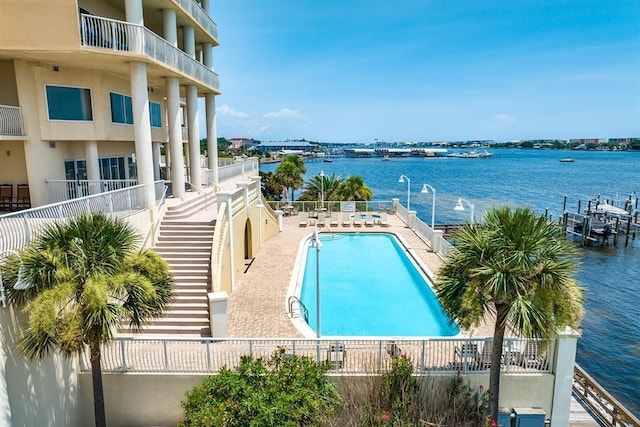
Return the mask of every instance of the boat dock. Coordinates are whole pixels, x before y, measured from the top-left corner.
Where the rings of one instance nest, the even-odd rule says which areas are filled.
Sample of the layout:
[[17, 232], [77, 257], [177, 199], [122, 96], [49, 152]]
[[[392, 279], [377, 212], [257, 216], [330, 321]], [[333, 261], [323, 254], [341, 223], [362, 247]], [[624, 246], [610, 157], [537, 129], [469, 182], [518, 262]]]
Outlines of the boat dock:
[[567, 235], [579, 239], [581, 245], [596, 244], [609, 244], [611, 240], [615, 246], [623, 238], [625, 246], [635, 239], [640, 230], [638, 199], [634, 193], [625, 199], [615, 198], [605, 199], [599, 195], [595, 198], [587, 200], [586, 209], [581, 213], [581, 203], [579, 199], [577, 212], [571, 213], [566, 210], [567, 197], [564, 198], [564, 213], [561, 221]]

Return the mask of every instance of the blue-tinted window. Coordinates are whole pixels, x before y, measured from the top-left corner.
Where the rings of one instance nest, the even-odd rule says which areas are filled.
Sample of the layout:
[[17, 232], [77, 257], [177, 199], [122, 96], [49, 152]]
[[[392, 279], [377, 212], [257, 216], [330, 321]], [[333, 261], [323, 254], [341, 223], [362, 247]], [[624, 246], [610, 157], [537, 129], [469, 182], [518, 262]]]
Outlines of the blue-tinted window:
[[162, 126], [161, 121], [161, 115], [160, 104], [155, 102], [150, 101], [149, 104], [151, 127], [160, 127]]
[[112, 123], [129, 124], [133, 124], [132, 101], [130, 96], [123, 95], [111, 92], [110, 94], [111, 104]]
[[89, 121], [93, 121], [91, 90], [87, 88], [56, 86], [46, 85], [47, 108], [50, 120], [62, 120]]

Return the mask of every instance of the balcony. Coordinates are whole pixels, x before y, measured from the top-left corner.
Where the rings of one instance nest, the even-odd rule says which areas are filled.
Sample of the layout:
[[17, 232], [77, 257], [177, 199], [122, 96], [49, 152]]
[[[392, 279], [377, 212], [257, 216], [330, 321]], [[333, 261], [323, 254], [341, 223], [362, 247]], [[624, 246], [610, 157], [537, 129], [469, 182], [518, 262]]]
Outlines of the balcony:
[[219, 78], [217, 74], [203, 64], [197, 61], [156, 34], [143, 26], [105, 18], [82, 14], [81, 19], [81, 46], [98, 49], [142, 55], [146, 56], [165, 65], [173, 70], [215, 90], [219, 92]]
[[193, 0], [174, 0], [175, 4], [176, 3], [190, 15], [195, 21], [199, 25], [213, 38], [217, 41], [218, 39], [218, 32], [216, 23], [212, 19], [204, 10], [200, 5]]
[[25, 135], [22, 117], [21, 108], [13, 106], [0, 105], [0, 137], [7, 136], [16, 136], [20, 137]]

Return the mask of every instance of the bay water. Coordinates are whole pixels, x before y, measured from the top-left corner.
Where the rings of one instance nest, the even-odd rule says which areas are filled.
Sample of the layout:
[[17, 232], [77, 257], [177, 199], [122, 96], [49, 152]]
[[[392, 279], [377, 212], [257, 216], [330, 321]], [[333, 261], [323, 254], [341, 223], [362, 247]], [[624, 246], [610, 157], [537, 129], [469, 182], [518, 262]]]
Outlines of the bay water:
[[[360, 175], [373, 192], [375, 200], [389, 200], [397, 197], [405, 207], [409, 195], [411, 208], [427, 224], [431, 223], [432, 193], [420, 193], [423, 184], [427, 183], [436, 189], [435, 210], [435, 224], [470, 221], [471, 215], [470, 204], [474, 205], [475, 219], [479, 220], [487, 208], [503, 204], [529, 206], [541, 214], [546, 212], [555, 221], [562, 215], [565, 195], [567, 211], [575, 213], [581, 200], [581, 213], [587, 207], [587, 199], [600, 195], [602, 199], [626, 199], [633, 193], [640, 196], [640, 152], [568, 151], [545, 150], [489, 149], [494, 156], [484, 159], [446, 158], [391, 158], [388, 162], [378, 158], [351, 158], [335, 159], [331, 162], [307, 163], [306, 180], [322, 171], [327, 175], [343, 176]], [[585, 315], [581, 326], [582, 336], [578, 341], [577, 362], [615, 397], [636, 415], [640, 415], [640, 234], [626, 246], [623, 237], [618, 243], [580, 249], [580, 268], [576, 278], [586, 291]], [[264, 164], [259, 168], [264, 172], [273, 172], [278, 164]], [[463, 198], [464, 211], [454, 211], [458, 198]], [[570, 156], [576, 162], [566, 164], [558, 160]], [[398, 183], [400, 175], [405, 175], [404, 183]]]

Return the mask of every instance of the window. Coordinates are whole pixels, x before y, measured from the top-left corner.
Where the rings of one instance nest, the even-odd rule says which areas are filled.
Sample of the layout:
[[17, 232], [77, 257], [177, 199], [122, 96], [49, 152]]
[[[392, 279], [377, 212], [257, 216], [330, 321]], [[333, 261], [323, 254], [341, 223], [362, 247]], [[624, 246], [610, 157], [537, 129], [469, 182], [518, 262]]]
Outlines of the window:
[[162, 126], [161, 121], [161, 115], [160, 104], [156, 102], [149, 101], [149, 107], [150, 115], [151, 127], [155, 127], [158, 128]]
[[131, 96], [123, 95], [111, 92], [110, 94], [111, 104], [111, 108], [112, 122], [114, 123], [127, 124], [132, 125], [133, 123], [132, 100]]
[[49, 120], [91, 121], [93, 120], [91, 89], [86, 88], [46, 85], [45, 87]]

